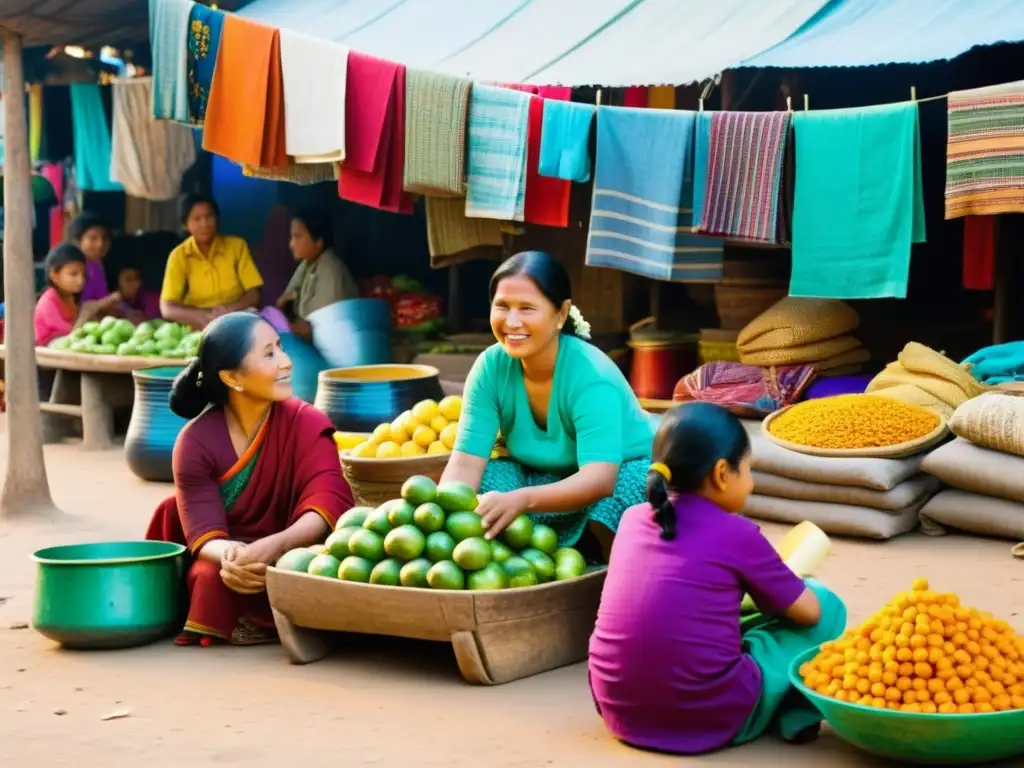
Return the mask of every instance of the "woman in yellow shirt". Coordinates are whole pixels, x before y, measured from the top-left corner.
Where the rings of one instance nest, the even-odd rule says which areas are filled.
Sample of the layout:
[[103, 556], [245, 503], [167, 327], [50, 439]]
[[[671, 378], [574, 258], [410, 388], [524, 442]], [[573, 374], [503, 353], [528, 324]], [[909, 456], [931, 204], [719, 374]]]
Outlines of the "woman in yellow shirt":
[[186, 323], [197, 329], [203, 329], [215, 318], [228, 313], [258, 307], [263, 282], [246, 241], [238, 237], [218, 234], [219, 207], [212, 198], [201, 194], [190, 194], [184, 199], [181, 209], [182, 221], [190, 237], [171, 252], [167, 262], [160, 300], [161, 315], [169, 321]]

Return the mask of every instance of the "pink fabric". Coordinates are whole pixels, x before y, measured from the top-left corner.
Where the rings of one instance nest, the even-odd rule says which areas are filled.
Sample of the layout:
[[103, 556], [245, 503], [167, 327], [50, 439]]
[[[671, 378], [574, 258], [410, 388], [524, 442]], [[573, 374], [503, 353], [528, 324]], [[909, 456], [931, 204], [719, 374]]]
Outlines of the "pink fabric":
[[412, 198], [403, 192], [405, 140], [405, 67], [352, 51], [349, 56], [346, 97], [346, 158], [339, 175], [338, 194], [343, 199], [391, 212], [412, 213]]
[[49, 181], [53, 188], [58, 204], [50, 207], [49, 218], [50, 248], [57, 247], [64, 239], [64, 222], [62, 201], [64, 194], [64, 174], [62, 164], [44, 164], [41, 169], [41, 175]]
[[555, 227], [566, 227], [568, 223], [571, 191], [571, 181], [540, 175], [539, 166], [544, 99], [539, 96], [532, 96], [530, 100], [528, 136], [527, 169], [524, 222]]
[[567, 101], [571, 100], [572, 91], [572, 87], [556, 86], [542, 86], [537, 89], [537, 94], [543, 98], [563, 101]]
[[34, 314], [35, 346], [46, 347], [52, 340], [71, 333], [77, 315], [77, 311], [70, 316], [55, 288], [51, 287], [44, 291], [37, 302]]

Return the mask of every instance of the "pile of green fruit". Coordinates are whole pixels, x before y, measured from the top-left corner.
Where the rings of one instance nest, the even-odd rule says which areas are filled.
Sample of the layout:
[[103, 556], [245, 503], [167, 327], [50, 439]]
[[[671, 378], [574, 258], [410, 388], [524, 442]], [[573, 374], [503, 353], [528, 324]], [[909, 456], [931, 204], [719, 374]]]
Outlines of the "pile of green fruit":
[[107, 317], [101, 321], [85, 323], [70, 334], [53, 340], [50, 344], [51, 348], [87, 354], [156, 357], [174, 359], [193, 358], [197, 354], [201, 333], [192, 331], [187, 325], [157, 320], [147, 321], [136, 326], [129, 320], [123, 318]]
[[582, 576], [586, 567], [583, 556], [573, 548], [558, 548], [556, 532], [548, 526], [533, 523], [526, 515], [518, 517], [495, 540], [485, 540], [481, 517], [475, 511], [478, 501], [473, 489], [462, 483], [442, 483], [439, 487], [429, 477], [413, 476], [403, 485], [400, 499], [389, 501], [377, 508], [355, 507], [344, 514], [325, 544], [292, 550], [277, 560], [276, 568], [349, 581], [382, 585], [453, 590], [494, 590], [530, 586]]

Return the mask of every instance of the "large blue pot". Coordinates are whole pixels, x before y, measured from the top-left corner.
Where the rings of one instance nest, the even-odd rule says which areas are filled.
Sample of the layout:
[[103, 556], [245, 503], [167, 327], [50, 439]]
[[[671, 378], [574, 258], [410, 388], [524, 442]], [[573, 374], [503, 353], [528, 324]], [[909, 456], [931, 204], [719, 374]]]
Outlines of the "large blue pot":
[[329, 417], [339, 431], [370, 432], [381, 423], [393, 421], [398, 415], [424, 399], [441, 400], [444, 395], [440, 383], [438, 369], [429, 366], [389, 364], [329, 370], [320, 374], [315, 405]]
[[159, 367], [133, 371], [135, 390], [134, 402], [130, 421], [125, 440], [125, 456], [129, 467], [134, 474], [144, 480], [156, 482], [169, 482], [173, 481], [172, 462], [173, 450], [177, 437], [188, 422], [170, 411], [169, 400], [173, 381], [182, 369], [178, 367]]
[[315, 345], [333, 369], [384, 364], [390, 361], [390, 309], [386, 301], [376, 299], [353, 299], [334, 303], [309, 314], [308, 319], [313, 329]]
[[311, 404], [315, 401], [318, 384], [318, 377], [321, 372], [332, 367], [324, 358], [313, 345], [290, 333], [282, 333], [280, 336], [282, 348], [291, 360], [293, 366], [292, 371], [292, 389], [295, 396]]

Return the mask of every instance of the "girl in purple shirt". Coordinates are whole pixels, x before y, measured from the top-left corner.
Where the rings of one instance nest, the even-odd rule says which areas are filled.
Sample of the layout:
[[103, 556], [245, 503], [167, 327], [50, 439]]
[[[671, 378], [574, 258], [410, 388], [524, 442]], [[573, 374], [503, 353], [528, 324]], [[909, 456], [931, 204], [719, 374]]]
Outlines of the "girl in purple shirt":
[[84, 211], [72, 222], [69, 235], [73, 243], [86, 256], [86, 281], [81, 293], [81, 301], [92, 301], [107, 300], [110, 305], [116, 304], [118, 300], [109, 289], [103, 263], [110, 248], [111, 242], [110, 229], [97, 215]]
[[[815, 581], [802, 581], [789, 569], [755, 524], [739, 515], [752, 488], [749, 439], [739, 420], [725, 409], [709, 403], [687, 403], [667, 413], [655, 437], [647, 490], [649, 502], [626, 510], [615, 539], [589, 654], [589, 681], [597, 708], [612, 735], [631, 746], [681, 754], [697, 754], [751, 741], [770, 729], [789, 741], [803, 741], [817, 735], [821, 715], [789, 684], [788, 667], [799, 654], [837, 637], [845, 630], [846, 610], [840, 599]], [[741, 601], [749, 592], [764, 617], [756, 627], [741, 633]]]

